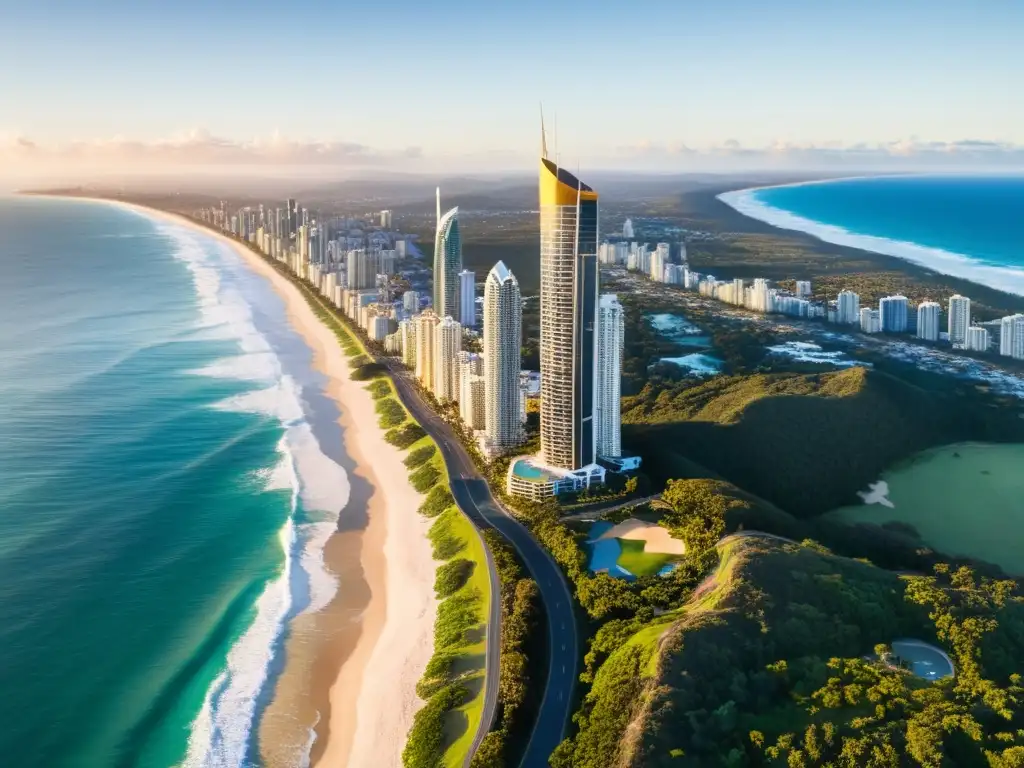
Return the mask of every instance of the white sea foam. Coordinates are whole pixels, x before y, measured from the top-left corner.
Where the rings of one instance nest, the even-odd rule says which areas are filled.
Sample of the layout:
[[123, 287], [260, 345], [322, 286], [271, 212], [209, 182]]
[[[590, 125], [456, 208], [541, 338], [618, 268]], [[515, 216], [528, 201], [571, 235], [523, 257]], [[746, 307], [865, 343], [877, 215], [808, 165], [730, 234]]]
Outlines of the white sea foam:
[[961, 278], [996, 289], [1024, 296], [1024, 270], [986, 264], [967, 255], [899, 240], [855, 233], [840, 227], [811, 220], [769, 205], [756, 197], [757, 188], [727, 192], [718, 195], [718, 199], [745, 215], [779, 228], [804, 232], [826, 242], [879, 253], [903, 259], [939, 273]]
[[[285, 559], [281, 573], [266, 586], [255, 606], [255, 619], [228, 652], [226, 668], [208, 689], [201, 710], [193, 722], [184, 765], [190, 768], [238, 768], [243, 764], [250, 741], [257, 698], [264, 684], [287, 617], [298, 610], [318, 611], [328, 604], [338, 589], [338, 581], [324, 566], [323, 548], [337, 525], [338, 515], [349, 499], [349, 480], [343, 468], [324, 454], [305, 415], [300, 384], [283, 370], [280, 359], [256, 327], [245, 292], [252, 277], [233, 251], [185, 228], [160, 223], [159, 230], [175, 242], [177, 256], [190, 269], [201, 309], [198, 336], [235, 341], [240, 353], [189, 372], [195, 375], [258, 383], [258, 387], [216, 403], [216, 409], [263, 414], [277, 419], [285, 430], [278, 444], [279, 461], [255, 473], [264, 491], [292, 490], [291, 513], [279, 533]], [[299, 506], [313, 521], [300, 523], [295, 519]]]

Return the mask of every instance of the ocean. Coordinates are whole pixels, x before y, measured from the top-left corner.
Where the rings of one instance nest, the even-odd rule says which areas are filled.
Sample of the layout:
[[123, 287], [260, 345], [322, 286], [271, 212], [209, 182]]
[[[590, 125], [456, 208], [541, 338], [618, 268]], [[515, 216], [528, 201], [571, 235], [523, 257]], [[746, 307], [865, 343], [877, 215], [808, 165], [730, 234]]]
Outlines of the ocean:
[[322, 549], [348, 499], [348, 479], [340, 465], [341, 438], [336, 409], [323, 394], [323, 379], [312, 369], [310, 349], [287, 325], [283, 304], [266, 281], [250, 272], [232, 250], [205, 234], [111, 206], [79, 201], [0, 198], [0, 588], [0, 763], [21, 768], [197, 767], [257, 765], [254, 725], [271, 694], [290, 617], [325, 606], [339, 586], [323, 566]]
[[741, 213], [781, 228], [802, 231], [829, 242], [898, 257], [944, 274], [1024, 296], [1024, 178], [1007, 176], [894, 176], [841, 180], [728, 192], [718, 197]]

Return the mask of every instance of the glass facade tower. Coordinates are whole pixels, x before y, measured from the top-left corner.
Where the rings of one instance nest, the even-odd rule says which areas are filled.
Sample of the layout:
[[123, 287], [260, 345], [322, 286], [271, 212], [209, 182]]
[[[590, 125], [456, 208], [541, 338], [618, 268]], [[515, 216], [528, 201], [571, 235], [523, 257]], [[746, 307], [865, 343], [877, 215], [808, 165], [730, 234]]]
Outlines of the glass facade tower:
[[451, 209], [442, 216], [440, 212], [440, 190], [437, 194], [437, 226], [435, 244], [433, 282], [433, 304], [436, 314], [442, 318], [449, 316], [456, 319], [460, 317], [460, 289], [459, 274], [462, 270], [462, 250], [457, 207]]
[[596, 364], [596, 337], [598, 294], [598, 195], [594, 190], [547, 158], [542, 156], [539, 172], [540, 244], [540, 290], [541, 460], [550, 467], [573, 471], [595, 462], [595, 426], [594, 419]]

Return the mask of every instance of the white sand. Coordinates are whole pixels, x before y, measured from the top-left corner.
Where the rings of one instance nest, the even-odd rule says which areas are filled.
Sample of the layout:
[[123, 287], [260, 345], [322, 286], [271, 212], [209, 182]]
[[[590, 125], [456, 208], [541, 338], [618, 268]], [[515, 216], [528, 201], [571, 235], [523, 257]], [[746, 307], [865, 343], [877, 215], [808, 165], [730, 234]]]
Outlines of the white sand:
[[632, 518], [630, 518], [614, 526], [602, 535], [602, 539], [618, 538], [632, 540], [641, 540], [645, 542], [644, 551], [651, 553], [660, 553], [676, 555], [685, 555], [685, 543], [672, 537], [666, 529], [654, 523]]
[[[433, 628], [438, 604], [432, 588], [436, 566], [427, 534], [430, 522], [416, 513], [423, 497], [412, 488], [403, 461], [405, 453], [387, 443], [377, 423], [373, 400], [364, 383], [350, 379], [351, 368], [333, 332], [317, 319], [301, 291], [264, 260], [239, 243], [173, 214], [124, 203], [115, 203], [153, 217], [194, 229], [229, 245], [257, 273], [267, 278], [286, 304], [290, 322], [315, 351], [317, 367], [329, 378], [328, 391], [346, 415], [346, 445], [362, 474], [375, 488], [370, 514], [384, 509], [386, 533], [383, 551], [375, 556], [384, 560], [384, 590], [374, 590], [373, 563], [366, 569], [371, 591], [371, 605], [363, 616], [380, 615], [378, 600], [385, 604], [383, 627], [364, 627], [356, 648], [330, 688], [331, 709], [327, 745], [318, 765], [333, 768], [344, 766], [386, 768], [401, 766], [401, 754], [415, 713], [423, 704], [414, 691], [433, 651]], [[358, 664], [361, 669], [346, 669]]]

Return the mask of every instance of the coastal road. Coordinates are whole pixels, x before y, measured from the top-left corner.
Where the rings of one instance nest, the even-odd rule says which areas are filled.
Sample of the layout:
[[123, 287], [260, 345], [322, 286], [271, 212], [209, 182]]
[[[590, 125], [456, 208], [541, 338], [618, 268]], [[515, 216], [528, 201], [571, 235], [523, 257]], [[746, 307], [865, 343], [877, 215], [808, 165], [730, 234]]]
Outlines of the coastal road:
[[[573, 703], [572, 696], [577, 678], [578, 636], [571, 593], [561, 571], [550, 555], [525, 527], [500, 505], [452, 429], [421, 397], [410, 381], [408, 371], [394, 359], [380, 358], [389, 370], [402, 402], [438, 445], [448, 469], [452, 493], [461, 510], [480, 528], [493, 528], [513, 546], [538, 586], [547, 616], [549, 640], [549, 663], [547, 680], [537, 719], [521, 763], [522, 768], [542, 768], [548, 765], [548, 757], [563, 738]], [[496, 636], [493, 643], [488, 637], [487, 686], [482, 724], [492, 724], [497, 700], [497, 676], [500, 641]], [[500, 600], [497, 593], [491, 607], [500, 612]], [[501, 624], [493, 617], [489, 626], [497, 627]], [[483, 735], [482, 729], [474, 744], [474, 751]]]

